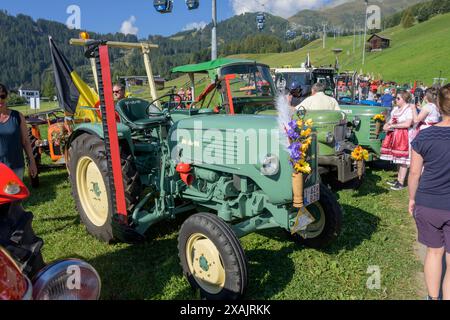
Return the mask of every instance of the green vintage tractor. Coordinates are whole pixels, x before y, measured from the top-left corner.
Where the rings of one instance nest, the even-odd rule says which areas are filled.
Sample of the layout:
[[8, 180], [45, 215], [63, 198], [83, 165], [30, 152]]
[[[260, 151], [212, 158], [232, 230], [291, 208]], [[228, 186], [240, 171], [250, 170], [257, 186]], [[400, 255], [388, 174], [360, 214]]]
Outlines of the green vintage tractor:
[[[233, 111], [229, 108], [230, 100], [223, 90], [218, 89], [219, 93], [214, 101], [219, 101], [222, 107], [220, 111], [224, 113], [243, 114], [276, 115], [275, 101], [276, 89], [271, 76], [269, 66], [251, 60], [233, 59], [221, 59], [211, 62], [181, 66], [173, 69], [172, 72], [188, 74], [191, 80], [191, 86], [195, 92], [195, 74], [208, 74], [210, 79], [214, 83], [217, 79], [229, 76], [234, 78], [229, 81], [230, 89], [233, 93], [232, 101]], [[347, 119], [345, 113], [338, 111], [308, 111], [306, 117], [314, 121], [314, 126], [317, 132], [319, 172], [324, 175], [343, 184], [350, 183], [355, 189], [361, 185], [362, 179], [358, 175], [356, 164], [351, 158], [351, 153], [356, 146], [353, 140], [354, 135], [352, 128], [356, 126], [352, 120]], [[332, 80], [331, 69], [314, 69], [318, 72], [311, 79], [319, 80], [314, 77], [323, 74]], [[296, 73], [296, 69], [279, 69], [283, 70], [292, 70]], [[287, 75], [290, 71], [282, 74]]]
[[373, 119], [375, 115], [380, 114], [384, 115], [385, 119], [387, 119], [390, 112], [390, 108], [384, 107], [377, 107], [362, 105], [341, 105], [341, 109], [347, 116], [348, 121], [353, 127], [354, 136], [353, 137], [354, 144], [360, 145], [369, 151], [369, 162], [379, 159], [381, 152], [381, 147], [382, 141], [385, 135], [382, 131], [377, 132], [377, 122]]
[[[193, 102], [187, 107], [176, 94], [168, 94], [153, 101], [131, 98], [122, 100], [114, 106], [109, 75], [108, 43], [88, 40], [87, 56], [96, 60], [99, 82], [99, 94], [101, 99], [102, 123], [86, 123], [76, 126], [68, 142], [68, 164], [73, 195], [81, 218], [89, 233], [106, 242], [119, 240], [132, 242], [142, 240], [149, 228], [157, 228], [157, 223], [184, 213], [189, 215], [180, 229], [178, 240], [179, 256], [183, 272], [192, 286], [200, 290], [202, 296], [209, 299], [235, 299], [243, 296], [248, 282], [247, 258], [238, 239], [256, 231], [279, 227], [290, 234], [294, 226], [301, 226], [291, 236], [300, 243], [315, 248], [322, 248], [331, 244], [339, 235], [342, 221], [342, 210], [332, 192], [320, 182], [318, 171], [317, 145], [315, 135], [307, 158], [313, 169], [310, 175], [304, 175], [304, 205], [314, 219], [305, 224], [301, 211], [293, 206], [293, 172], [286, 149], [282, 146], [276, 116], [219, 114], [207, 106], [200, 108], [201, 102]], [[124, 199], [126, 212], [120, 212], [120, 199]], [[116, 124], [114, 110], [121, 122]], [[230, 98], [233, 93], [227, 89], [227, 94]]]

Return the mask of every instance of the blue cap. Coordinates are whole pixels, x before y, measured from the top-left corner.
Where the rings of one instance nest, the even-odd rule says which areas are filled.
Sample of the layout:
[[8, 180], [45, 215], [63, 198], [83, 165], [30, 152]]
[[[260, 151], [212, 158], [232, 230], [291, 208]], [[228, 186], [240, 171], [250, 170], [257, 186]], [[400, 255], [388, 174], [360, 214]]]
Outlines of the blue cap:
[[293, 90], [300, 89], [301, 87], [299, 83], [295, 81], [293, 81], [289, 86], [289, 90]]

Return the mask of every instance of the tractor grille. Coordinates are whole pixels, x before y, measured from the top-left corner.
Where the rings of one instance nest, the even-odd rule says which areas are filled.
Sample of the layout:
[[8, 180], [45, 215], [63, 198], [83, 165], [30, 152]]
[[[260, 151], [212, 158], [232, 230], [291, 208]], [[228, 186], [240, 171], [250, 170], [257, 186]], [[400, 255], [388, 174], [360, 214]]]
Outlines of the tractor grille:
[[334, 137], [336, 142], [341, 142], [345, 140], [346, 126], [345, 124], [342, 124], [335, 126]]
[[[239, 158], [239, 154], [237, 144], [237, 140], [232, 143], [226, 143], [226, 141], [219, 141], [203, 140], [203, 148], [207, 148], [210, 152], [208, 154], [213, 157], [217, 157], [222, 158], [223, 156], [223, 161], [237, 163]], [[214, 150], [217, 154], [210, 151]]]

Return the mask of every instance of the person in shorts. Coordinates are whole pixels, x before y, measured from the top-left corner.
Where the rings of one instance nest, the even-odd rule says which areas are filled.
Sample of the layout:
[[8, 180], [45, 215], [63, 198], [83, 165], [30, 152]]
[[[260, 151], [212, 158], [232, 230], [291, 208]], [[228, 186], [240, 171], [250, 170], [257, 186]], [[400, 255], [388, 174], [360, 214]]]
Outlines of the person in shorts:
[[[412, 155], [409, 179], [409, 213], [414, 216], [418, 230], [418, 241], [427, 247], [427, 253], [424, 266], [425, 279], [430, 300], [438, 300], [441, 287], [442, 272], [442, 260], [444, 253], [447, 266], [450, 266], [450, 84], [446, 84], [438, 93], [438, 107], [443, 120], [434, 126], [421, 131], [412, 143]], [[450, 300], [450, 268], [447, 269], [442, 285], [443, 300]]]

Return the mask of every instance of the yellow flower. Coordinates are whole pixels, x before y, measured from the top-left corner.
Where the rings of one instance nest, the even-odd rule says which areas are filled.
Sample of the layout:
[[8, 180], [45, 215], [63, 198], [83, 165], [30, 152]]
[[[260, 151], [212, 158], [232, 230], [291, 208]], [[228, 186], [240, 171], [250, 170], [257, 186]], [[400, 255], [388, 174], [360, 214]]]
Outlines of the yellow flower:
[[297, 126], [300, 128], [304, 127], [303, 126], [303, 121], [302, 120], [298, 120], [297, 122]]
[[366, 162], [369, 158], [369, 152], [360, 146], [357, 146], [351, 154], [352, 159], [356, 161], [366, 160]]
[[311, 128], [306, 129], [308, 130], [302, 130], [301, 132], [301, 136], [304, 137], [308, 137], [310, 136], [312, 132]]
[[311, 127], [313, 126], [313, 120], [312, 119], [308, 119], [305, 123], [306, 126]]
[[369, 159], [369, 152], [367, 150], [363, 150], [363, 153], [362, 154], [365, 161], [368, 161]]
[[385, 122], [385, 116], [382, 114], [378, 114], [374, 116], [373, 119], [373, 120], [381, 122]]
[[310, 174], [312, 170], [311, 169], [310, 164], [304, 160], [300, 160], [299, 162], [295, 164], [294, 168], [296, 172], [307, 174]]
[[312, 137], [310, 137], [306, 139], [303, 141], [303, 144], [307, 144], [309, 147], [312, 143]]
[[310, 144], [304, 142], [302, 145], [301, 149], [302, 153], [306, 153], [308, 151]]

